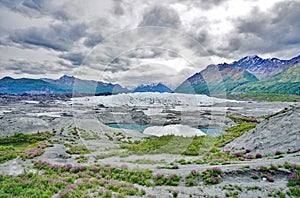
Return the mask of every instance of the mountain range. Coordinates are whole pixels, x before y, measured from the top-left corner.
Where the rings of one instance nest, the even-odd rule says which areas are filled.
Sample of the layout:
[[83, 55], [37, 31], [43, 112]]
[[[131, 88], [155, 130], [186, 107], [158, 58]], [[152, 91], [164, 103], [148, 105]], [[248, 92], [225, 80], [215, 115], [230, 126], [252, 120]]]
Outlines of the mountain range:
[[133, 88], [133, 92], [158, 92], [162, 93], [164, 92], [171, 93], [173, 92], [170, 88], [165, 85], [161, 83], [157, 83], [159, 84], [153, 84], [141, 85], [139, 86], [134, 89]]
[[248, 56], [241, 59], [230, 64], [225, 63], [216, 65], [210, 65], [200, 72], [195, 74], [188, 78], [175, 89], [175, 92], [184, 93], [191, 93], [211, 95], [238, 94], [243, 93], [263, 93], [286, 94], [299, 94], [300, 86], [299, 72], [300, 56], [298, 56], [289, 60], [281, 60], [276, 58], [268, 59], [263, 59], [256, 55], [252, 56]]
[[117, 84], [105, 83], [96, 81], [88, 80], [83, 80], [70, 76], [65, 75], [56, 80], [50, 79], [30, 79], [26, 78], [14, 79], [10, 77], [5, 77], [0, 80], [0, 93], [17, 94], [51, 94], [70, 93], [74, 93], [91, 94], [100, 95], [120, 93], [125, 93], [130, 91]]
[[[247, 56], [230, 64], [225, 63], [216, 65], [209, 65], [203, 70], [189, 77], [176, 88], [174, 92], [181, 93], [191, 93], [211, 95], [236, 94], [245, 93], [264, 93], [287, 94], [293, 94], [300, 95], [300, 55], [289, 60], [281, 60], [277, 58], [272, 58], [264, 59], [256, 55], [252, 56]], [[125, 88], [118, 84], [107, 83], [91, 80], [84, 80], [71, 76], [64, 75], [58, 79], [47, 79], [49, 78], [35, 79], [23, 78], [17, 79], [6, 77], [0, 79], [0, 93], [15, 94], [49, 94], [72, 93], [78, 93], [96, 95], [101, 95], [122, 93], [135, 92], [173, 92], [174, 91], [162, 83], [154, 84], [140, 85], [131, 90]]]
[[225, 94], [231, 91], [235, 88], [246, 83], [258, 81], [258, 80], [254, 75], [243, 69], [236, 67], [230, 65], [225, 63], [225, 64], [214, 65], [210, 65], [205, 69], [200, 72], [193, 75], [186, 80], [175, 89], [175, 92], [184, 93], [191, 93], [211, 95], [220, 94]]
[[277, 58], [273, 58], [263, 59], [260, 57], [256, 55], [252, 56], [248, 56], [236, 61], [231, 64], [233, 67], [237, 67], [242, 68], [246, 70], [254, 75], [259, 79], [264, 79], [269, 78], [286, 69], [289, 67], [294, 65], [300, 63], [300, 55], [289, 60], [281, 60]]

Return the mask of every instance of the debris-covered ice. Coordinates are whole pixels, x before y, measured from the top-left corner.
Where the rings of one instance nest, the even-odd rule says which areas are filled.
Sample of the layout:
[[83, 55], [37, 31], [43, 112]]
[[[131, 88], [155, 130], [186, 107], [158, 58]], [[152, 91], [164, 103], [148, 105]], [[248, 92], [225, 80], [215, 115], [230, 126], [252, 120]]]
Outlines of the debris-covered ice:
[[151, 135], [161, 137], [159, 136], [170, 135], [181, 136], [186, 137], [201, 136], [205, 136], [206, 134], [200, 130], [195, 128], [190, 127], [185, 125], [178, 124], [176, 125], [158, 126], [152, 126], [145, 129], [143, 133], [147, 135]]

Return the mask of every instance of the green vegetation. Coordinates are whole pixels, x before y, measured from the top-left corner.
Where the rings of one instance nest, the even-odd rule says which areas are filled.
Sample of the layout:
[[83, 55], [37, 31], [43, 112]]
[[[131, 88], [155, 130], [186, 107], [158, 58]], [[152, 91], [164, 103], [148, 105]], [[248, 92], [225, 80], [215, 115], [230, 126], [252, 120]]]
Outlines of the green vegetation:
[[14, 148], [10, 146], [0, 146], [0, 164], [5, 162], [16, 158], [20, 155], [21, 155], [21, 152], [18, 151]]
[[258, 92], [251, 92], [247, 93], [243, 93], [237, 94], [228, 93], [227, 96], [228, 99], [236, 99], [245, 100], [249, 99], [261, 101], [265, 101], [274, 102], [278, 101], [287, 102], [300, 102], [300, 97], [299, 95], [287, 94], [266, 93]]
[[203, 184], [212, 185], [221, 183], [222, 179], [221, 180], [223, 172], [219, 167], [214, 167], [205, 170], [200, 174], [199, 172], [195, 170], [191, 170], [191, 171], [185, 178], [185, 184], [187, 187], [200, 185], [199, 184], [201, 180], [205, 183]]
[[54, 133], [47, 132], [32, 134], [24, 134], [19, 132], [10, 137], [6, 137], [0, 138], [0, 163], [4, 163], [15, 158], [20, 157], [25, 160], [26, 159], [31, 159], [38, 156], [42, 155], [44, 153], [44, 149], [53, 145], [44, 141], [47, 140], [52, 137]]
[[93, 166], [72, 166], [71, 164], [61, 165], [53, 165], [43, 161], [36, 161], [34, 167], [39, 170], [44, 170], [45, 174], [57, 174], [61, 175], [74, 173], [83, 174], [84, 177], [87, 174], [92, 177], [104, 178], [108, 180], [113, 180], [124, 181], [126, 182], [149, 186], [152, 183], [148, 180], [152, 177], [152, 171], [144, 169], [138, 169], [130, 170], [125, 166], [119, 167], [115, 167], [108, 165], [103, 166], [96, 164]]
[[83, 145], [75, 145], [65, 144], [66, 148], [67, 146], [67, 151], [66, 151], [67, 153], [72, 155], [75, 154], [89, 154], [90, 152], [90, 150]]
[[201, 175], [205, 184], [219, 184], [221, 181], [221, 176], [223, 173], [223, 171], [218, 167], [214, 167], [203, 171]]
[[224, 146], [236, 138], [255, 127], [258, 124], [251, 124], [246, 123], [236, 126], [225, 129], [227, 133], [217, 137], [218, 139], [215, 145], [219, 147]]
[[235, 122], [235, 123], [239, 124], [252, 123], [256, 123], [257, 125], [258, 121], [255, 117], [246, 116], [231, 114], [232, 115], [228, 115], [226, 116]]
[[[123, 197], [127, 195], [131, 195], [140, 196], [146, 193], [144, 190], [140, 190], [129, 183], [115, 180], [101, 177], [102, 172], [100, 167], [82, 167], [82, 170], [76, 171], [77, 167], [70, 169], [68, 169], [69, 166], [62, 168], [62, 172], [51, 171], [49, 166], [47, 169], [41, 167], [42, 162], [35, 163], [35, 167], [46, 171], [46, 174], [39, 175], [39, 174], [28, 173], [18, 176], [0, 176], [0, 193], [2, 197], [51, 197], [56, 194], [60, 197], [85, 197], [89, 194], [92, 194], [97, 197], [117, 197]], [[131, 179], [135, 177], [142, 176], [140, 172], [136, 171], [133, 173], [129, 173]], [[143, 177], [148, 175], [142, 173]]]
[[124, 162], [136, 164], [166, 164], [166, 161], [164, 160], [158, 160], [142, 159], [138, 159], [136, 160], [126, 161], [122, 160], [120, 161]]
[[88, 158], [82, 155], [79, 156], [75, 158], [77, 161], [77, 163], [87, 163], [88, 162]]
[[229, 164], [229, 160], [235, 160], [252, 159], [253, 157], [249, 155], [245, 156], [243, 155], [249, 152], [245, 152], [238, 155], [230, 152], [225, 152], [221, 151], [221, 148], [233, 140], [256, 126], [258, 122], [255, 118], [251, 117], [239, 117], [236, 115], [230, 115], [228, 116], [240, 125], [226, 129], [227, 133], [217, 137], [208, 136], [196, 137], [181, 137], [170, 135], [153, 138], [142, 141], [136, 141], [132, 143], [123, 143], [119, 146], [122, 148], [133, 154], [156, 154], [163, 153], [178, 154], [196, 156], [202, 156], [202, 159], [190, 161], [186, 161], [182, 159], [176, 162], [182, 165], [191, 164], [208, 164], [214, 165], [225, 164]]
[[171, 186], [178, 186], [179, 184], [179, 180], [180, 182], [181, 177], [175, 174], [173, 174], [166, 176], [163, 174], [158, 174], [154, 176], [153, 179], [155, 185], [160, 186], [164, 185]]
[[194, 155], [198, 155], [200, 150], [200, 149], [204, 143], [205, 139], [205, 137], [180, 137], [172, 135], [166, 135], [168, 136], [163, 136], [155, 138], [144, 140], [146, 141], [137, 141], [133, 143], [130, 144], [126, 143], [121, 144], [121, 148], [126, 149], [127, 149], [132, 152], [138, 154], [149, 154], [168, 153], [175, 154]]
[[240, 86], [233, 90], [236, 92], [257, 93], [261, 94], [265, 93], [278, 94], [289, 94], [300, 95], [300, 79], [299, 75], [300, 71], [300, 64], [297, 64], [272, 77], [272, 78], [267, 79], [258, 81], [259, 82], [251, 82]]
[[[197, 73], [186, 80], [175, 89], [175, 92], [180, 93], [191, 93], [211, 95], [218, 95], [223, 93], [227, 93], [231, 91], [237, 87], [246, 83], [259, 81], [256, 77], [248, 72], [239, 68], [232, 67], [226, 64], [220, 65], [213, 65], [209, 66], [204, 70], [199, 73]], [[214, 72], [218, 69], [219, 73]]]
[[35, 142], [47, 140], [55, 134], [50, 132], [39, 132], [35, 134], [25, 134], [18, 132], [19, 133], [15, 133], [13, 136], [9, 137], [4, 137], [0, 138], [0, 145], [4, 144], [13, 143], [35, 143]]
[[126, 157], [130, 155], [131, 154], [130, 152], [126, 152], [117, 150], [115, 150], [108, 152], [99, 154], [95, 156], [96, 160], [103, 159], [116, 156], [122, 157]]

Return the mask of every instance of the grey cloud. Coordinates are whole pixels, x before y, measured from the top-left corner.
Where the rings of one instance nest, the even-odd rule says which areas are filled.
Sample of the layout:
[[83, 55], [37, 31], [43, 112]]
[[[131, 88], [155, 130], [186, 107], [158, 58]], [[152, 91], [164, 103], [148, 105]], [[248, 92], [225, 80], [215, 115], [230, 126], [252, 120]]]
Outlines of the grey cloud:
[[101, 34], [88, 34], [84, 42], [84, 45], [88, 47], [93, 47], [100, 43], [104, 38], [103, 37]]
[[130, 59], [118, 57], [116, 58], [109, 64], [108, 65], [105, 69], [105, 71], [111, 72], [112, 73], [116, 73], [122, 71], [128, 71], [130, 69], [132, 61], [131, 63]]
[[163, 55], [163, 51], [161, 49], [151, 48], [140, 48], [136, 49], [130, 52], [127, 56], [129, 58], [142, 58], [140, 59], [149, 58], [157, 58], [162, 56]]
[[[182, 1], [175, 0], [171, 0], [172, 3], [179, 3], [177, 2], [183, 3], [190, 6], [191, 7], [198, 7], [205, 10], [215, 8], [213, 7], [220, 6], [225, 2], [230, 1], [228, 0], [196, 0], [198, 1], [192, 0], [180, 0]], [[254, 0], [250, 0], [252, 1]]]
[[[242, 50], [246, 51], [255, 50], [261, 53], [268, 53], [286, 49], [297, 46], [300, 47], [300, 11], [300, 1], [286, 1], [275, 4], [275, 5], [272, 9], [267, 12], [262, 12], [257, 8], [252, 11], [250, 15], [246, 18], [242, 18], [237, 21], [237, 34], [236, 38], [238, 38], [242, 44], [241, 45]], [[232, 44], [236, 45], [234, 41]]]
[[42, 47], [49, 48], [60, 51], [66, 51], [70, 49], [74, 44], [79, 39], [85, 34], [85, 24], [75, 24], [64, 23], [57, 25], [51, 25], [46, 28], [35, 29], [37, 28], [30, 28], [23, 30], [18, 31], [13, 33], [10, 37], [11, 40], [16, 43], [27, 45], [39, 46]]
[[76, 53], [70, 52], [72, 53], [65, 53], [59, 56], [59, 57], [69, 61], [73, 64], [72, 65], [76, 66], [81, 65], [86, 55], [82, 53]]
[[34, 62], [23, 60], [15, 60], [11, 59], [7, 62], [2, 64], [2, 65], [5, 70], [12, 71], [16, 74], [24, 74], [39, 75], [43, 75], [51, 73], [54, 74], [58, 73], [62, 73], [66, 69], [65, 67], [57, 66], [53, 65], [53, 63], [48, 61], [38, 62]]
[[214, 6], [218, 6], [227, 1], [229, 0], [202, 0], [198, 2], [197, 5], [202, 8], [205, 9], [210, 9], [214, 7]]
[[[133, 88], [138, 85], [146, 83], [157, 83], [161, 82], [168, 86], [172, 87], [170, 88], [175, 88], [178, 84], [179, 83], [183, 81], [185, 77], [180, 75], [182, 73], [179, 73], [175, 70], [170, 67], [164, 66], [166, 65], [156, 64], [146, 64], [144, 65], [140, 65], [131, 69], [130, 72], [120, 72], [115, 74], [103, 76], [105, 80], [110, 82], [119, 83], [128, 87], [129, 88]], [[163, 79], [162, 77], [163, 74]]]
[[[223, 42], [218, 43], [218, 45], [209, 41], [214, 39], [208, 39], [207, 48], [209, 54], [221, 57], [235, 59], [246, 55], [253, 54], [278, 53], [282, 50], [286, 52], [291, 49], [300, 48], [300, 11], [300, 1], [284, 1], [276, 4], [270, 9], [263, 12], [258, 7], [254, 8], [249, 15], [237, 18], [232, 20], [235, 29], [222, 37]], [[295, 54], [290, 55], [294, 56]]]
[[122, 4], [123, 3], [122, 0], [114, 0], [113, 14], [114, 13], [116, 15], [123, 15], [124, 13], [125, 12], [123, 7]]
[[139, 26], [156, 26], [172, 28], [179, 28], [181, 24], [181, 21], [179, 16], [177, 12], [174, 10], [173, 9], [161, 6], [155, 6], [148, 10], [144, 13], [143, 18]]
[[13, 10], [28, 16], [31, 17], [51, 16], [52, 17], [59, 20], [68, 20], [72, 18], [71, 14], [67, 12], [67, 10], [62, 7], [58, 7], [53, 4], [53, 2], [45, 0], [0, 0], [0, 4], [1, 4]]

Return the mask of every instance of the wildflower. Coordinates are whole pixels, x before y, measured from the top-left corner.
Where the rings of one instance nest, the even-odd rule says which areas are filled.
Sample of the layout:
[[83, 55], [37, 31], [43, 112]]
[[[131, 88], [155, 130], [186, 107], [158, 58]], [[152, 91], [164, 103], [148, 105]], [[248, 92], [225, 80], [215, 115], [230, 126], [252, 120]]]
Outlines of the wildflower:
[[257, 158], [262, 158], [262, 154], [258, 153], [254, 156]]
[[191, 173], [193, 175], [195, 175], [199, 173], [195, 170], [191, 170], [190, 174]]
[[228, 149], [224, 149], [223, 152], [226, 153], [230, 153], [230, 150]]
[[126, 169], [128, 168], [127, 164], [123, 164], [122, 163], [121, 168]]
[[236, 152], [232, 154], [235, 155], [237, 157], [242, 157], [243, 156], [242, 153], [238, 152]]

